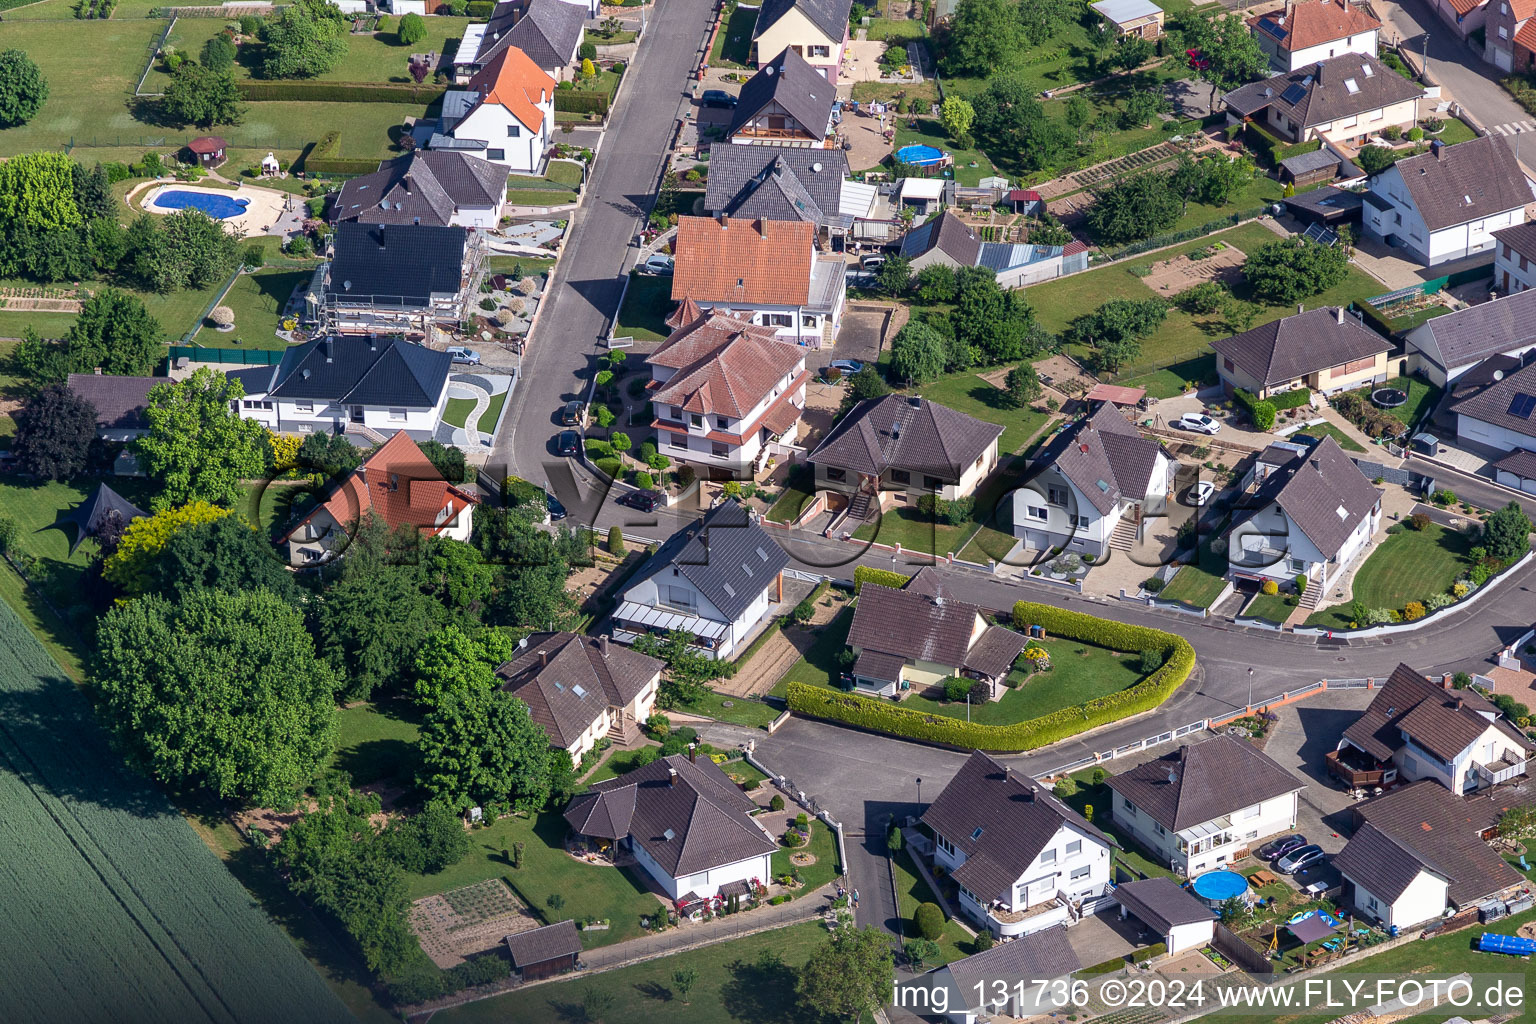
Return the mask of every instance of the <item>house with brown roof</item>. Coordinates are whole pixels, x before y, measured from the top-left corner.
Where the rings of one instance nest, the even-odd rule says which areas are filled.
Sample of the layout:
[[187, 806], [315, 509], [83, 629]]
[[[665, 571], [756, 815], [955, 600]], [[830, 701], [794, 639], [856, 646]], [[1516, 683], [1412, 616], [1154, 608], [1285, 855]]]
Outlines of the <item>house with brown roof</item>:
[[933, 864], [951, 877], [958, 887], [960, 910], [998, 938], [1009, 938], [1073, 924], [1113, 900], [1107, 896], [1112, 875], [1112, 851], [1118, 844], [1061, 801], [1039, 782], [982, 752], [976, 750], [920, 817], [934, 834]]
[[1105, 780], [1114, 794], [1110, 807], [1114, 821], [1178, 875], [1193, 876], [1240, 859], [1267, 837], [1295, 830], [1302, 782], [1248, 741], [1224, 734], [1197, 743], [1181, 745], [1177, 750]]
[[710, 758], [697, 759], [691, 752], [663, 757], [616, 778], [600, 782], [573, 798], [564, 815], [572, 830], [580, 836], [616, 843], [621, 853], [628, 853], [679, 907], [719, 899], [731, 887], [766, 885], [772, 875], [772, 857], [779, 844], [750, 813], [757, 808]]
[[325, 500], [281, 537], [293, 565], [314, 565], [342, 555], [359, 522], [370, 515], [392, 530], [406, 528], [426, 536], [469, 541], [472, 513], [479, 499], [457, 486], [446, 481], [407, 432], [396, 432], [333, 490]]
[[1476, 802], [1463, 799], [1434, 782], [1425, 779], [1353, 807], [1355, 833], [1332, 861], [1343, 879], [1342, 902], [1383, 927], [1405, 929], [1513, 892], [1526, 886], [1528, 881], [1481, 838], [1485, 823]]
[[1377, 57], [1380, 23], [1365, 7], [1346, 0], [1288, 0], [1283, 8], [1249, 18], [1248, 23], [1260, 47], [1269, 57], [1272, 65], [1281, 72], [1291, 72], [1344, 54], [1353, 53]]
[[1309, 452], [1270, 472], [1246, 504], [1251, 511], [1228, 532], [1229, 573], [1233, 579], [1257, 581], [1273, 580], [1286, 587], [1298, 576], [1306, 578], [1306, 593], [1322, 596], [1367, 549], [1381, 522], [1381, 493], [1331, 437], [1326, 437]]
[[[1449, 411], [1455, 414], [1457, 437], [1475, 451], [1493, 453], [1536, 452], [1536, 394], [1536, 363], [1531, 363], [1505, 374], [1466, 397], [1452, 403]], [[1473, 370], [1457, 381], [1475, 375]]]
[[1375, 694], [1369, 707], [1345, 729], [1336, 749], [1325, 756], [1328, 771], [1352, 788], [1389, 786], [1399, 781], [1432, 780], [1456, 796], [1479, 792], [1526, 775], [1529, 756], [1536, 746], [1499, 713], [1498, 709], [1474, 690], [1451, 690], [1402, 663]]
[[1435, 12], [1456, 33], [1458, 38], [1465, 39], [1480, 28], [1484, 28], [1487, 18], [1489, 0], [1431, 0], [1430, 5]]
[[810, 221], [740, 220], [722, 214], [716, 217], [680, 217], [674, 248], [675, 255], [671, 297], [676, 301], [692, 300], [701, 310], [725, 313], [759, 326], [772, 327], [780, 339], [811, 348], [832, 347], [841, 324], [846, 295], [846, 261], [815, 252], [817, 226]]
[[507, 172], [504, 166], [464, 152], [440, 150], [415, 150], [401, 157], [381, 163], [378, 171], [346, 181], [330, 210], [333, 222], [361, 220], [370, 224], [452, 226], [490, 231], [499, 225], [507, 195]]
[[776, 327], [756, 325], [721, 312], [703, 312], [690, 298], [679, 307], [677, 329], [645, 360], [651, 371], [650, 389], [658, 451], [675, 460], [693, 466], [702, 477], [714, 479], [747, 479], [767, 459], [771, 443], [792, 444], [797, 435], [810, 375], [805, 366], [805, 348], [780, 339]]
[[861, 693], [900, 698], [908, 693], [938, 686], [951, 676], [976, 679], [986, 700], [998, 700], [1008, 691], [1002, 682], [1029, 641], [1023, 634], [989, 623], [979, 606], [954, 599], [940, 583], [921, 573], [900, 590], [871, 583], [862, 587], [848, 635], [848, 646], [857, 658], [851, 671], [855, 689]]
[[1252, 122], [1286, 142], [1297, 143], [1319, 138], [1334, 142], [1347, 142], [1379, 131], [1390, 125], [1409, 130], [1416, 124], [1423, 87], [1404, 78], [1370, 55], [1347, 53], [1310, 64], [1237, 89], [1221, 97], [1230, 123]]
[[574, 764], [603, 738], [630, 745], [640, 738], [639, 726], [653, 713], [663, 662], [610, 642], [609, 636], [589, 637], [567, 632], [546, 632], [532, 634], [521, 642], [514, 658], [495, 669], [503, 689], [525, 702], [534, 721], [545, 729], [552, 746], [569, 751]]
[[998, 444], [1003, 428], [915, 395], [890, 395], [860, 403], [830, 431], [808, 458], [815, 466], [815, 489], [849, 494], [848, 519], [862, 522], [873, 509], [896, 505], [914, 505], [925, 492], [947, 500], [969, 497], [998, 464]]
[[1495, 250], [1494, 232], [1526, 222], [1525, 207], [1533, 201], [1532, 186], [1507, 143], [1500, 136], [1491, 135], [1449, 147], [1436, 139], [1427, 153], [1400, 160], [1369, 179], [1369, 190], [1365, 192], [1362, 226], [1366, 234], [1405, 250], [1415, 259], [1429, 266]]
[[499, 0], [492, 9], [488, 21], [468, 24], [452, 61], [457, 81], [467, 81], [509, 46], [519, 48], [540, 68], [557, 81], [572, 78], [584, 32], [586, 4], [559, 0]]
[[764, 61], [760, 60], [759, 69], [742, 87], [726, 137], [732, 144], [763, 144], [790, 145], [807, 148], [836, 148], [836, 86], [827, 76], [793, 48], [786, 48]]
[[531, 174], [543, 174], [553, 130], [555, 79], [514, 44], [499, 50], [461, 89], [450, 89], [443, 98], [440, 132], [429, 136], [428, 149], [448, 149], [468, 153], [505, 166], [510, 171]]
[[1173, 465], [1157, 442], [1142, 438], [1134, 426], [1111, 402], [1105, 402], [1093, 415], [1061, 433], [1032, 459], [1024, 483], [1013, 491], [1013, 531], [1027, 549], [1040, 553], [1057, 547], [1097, 557], [1107, 551], [1117, 530], [1139, 530], [1144, 521], [1164, 515]]
[[66, 383], [67, 390], [91, 404], [96, 414], [97, 436], [105, 440], [126, 441], [143, 435], [149, 427], [145, 414], [150, 390], [157, 384], [170, 382], [169, 378], [110, 375], [97, 372], [89, 374], [69, 374]]
[[568, 919], [559, 922], [510, 934], [504, 938], [515, 974], [524, 981], [532, 981], [575, 969], [582, 947], [581, 936], [573, 921]]
[[[937, 216], [913, 227], [900, 241], [899, 255], [907, 259], [914, 275], [929, 265], [938, 264], [957, 269], [974, 266], [986, 267], [996, 275], [1000, 288], [1016, 288], [1084, 270], [1088, 267], [1089, 245], [1076, 239], [1064, 246], [1043, 244], [981, 241], [974, 228], [946, 209]], [[922, 182], [930, 179], [906, 178], [904, 182]]]
[[1532, 20], [1536, 12], [1536, 0], [1486, 0], [1486, 45], [1483, 58], [1503, 72], [1529, 72], [1536, 63], [1536, 23]]
[[1407, 332], [1404, 336], [1408, 372], [1421, 375], [1440, 388], [1455, 383], [1494, 356], [1514, 357], [1517, 366], [1526, 353], [1536, 349], [1536, 290], [1515, 290], [1489, 301], [1433, 318]]
[[[1027, 1018], [1056, 1012], [1050, 982], [1067, 977], [1084, 967], [1070, 943], [1064, 926], [1056, 925], [1022, 935], [981, 952], [955, 960], [915, 978], [897, 981], [895, 1004], [904, 1007], [947, 1008], [941, 1019], [952, 1024], [982, 1024], [1003, 1018]], [[1031, 979], [1031, 985], [995, 984], [995, 979], [1026, 979]]]
[[1301, 387], [1327, 394], [1383, 382], [1388, 378], [1388, 359], [1392, 345], [1380, 335], [1364, 326], [1358, 314], [1351, 314], [1341, 307], [1322, 307], [1272, 321], [1236, 335], [1210, 342], [1217, 355], [1217, 371], [1228, 398], [1239, 388], [1263, 400]]
[[1494, 265], [1494, 289], [1499, 293], [1506, 295], [1536, 287], [1536, 222], [1525, 222], [1514, 226], [1491, 232], [1497, 244]]
[[1174, 880], [1163, 876], [1154, 876], [1141, 880], [1122, 883], [1115, 888], [1115, 896], [1120, 905], [1122, 918], [1133, 915], [1162, 940], [1169, 954], [1176, 954], [1188, 949], [1198, 949], [1212, 942], [1217, 914], [1212, 908]]

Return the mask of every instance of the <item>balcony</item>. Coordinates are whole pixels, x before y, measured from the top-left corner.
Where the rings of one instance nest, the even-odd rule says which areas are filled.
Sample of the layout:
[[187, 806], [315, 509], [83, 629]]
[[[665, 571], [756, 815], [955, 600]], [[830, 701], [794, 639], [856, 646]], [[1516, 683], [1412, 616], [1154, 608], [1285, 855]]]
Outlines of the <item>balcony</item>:
[[1068, 908], [1058, 897], [1021, 909], [1015, 910], [994, 906], [987, 909], [988, 924], [1002, 937], [1011, 937], [1027, 934], [1060, 924], [1067, 924], [1070, 915]]
[[1390, 762], [1382, 762], [1355, 747], [1346, 747], [1342, 749], [1328, 752], [1324, 757], [1327, 770], [1347, 786], [1354, 789], [1384, 786], [1396, 780], [1397, 768]]

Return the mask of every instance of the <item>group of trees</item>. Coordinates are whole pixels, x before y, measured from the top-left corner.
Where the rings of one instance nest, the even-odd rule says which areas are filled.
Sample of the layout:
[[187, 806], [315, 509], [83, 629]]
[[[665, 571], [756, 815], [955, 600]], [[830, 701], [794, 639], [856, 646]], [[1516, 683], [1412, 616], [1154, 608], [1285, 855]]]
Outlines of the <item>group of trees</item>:
[[1160, 298], [1142, 300], [1117, 299], [1104, 303], [1091, 313], [1078, 317], [1069, 328], [1067, 336], [1073, 342], [1092, 347], [1100, 368], [1113, 373], [1126, 363], [1134, 362], [1140, 355], [1142, 341], [1161, 326], [1169, 311], [1169, 305]]
[[960, 0], [941, 46], [942, 68], [946, 75], [984, 77], [1010, 67], [1026, 49], [1044, 43], [1073, 21], [1083, 16], [1081, 7], [1070, 0]]
[[1243, 268], [1244, 275], [1255, 298], [1274, 304], [1289, 304], [1321, 293], [1343, 282], [1349, 271], [1348, 254], [1342, 245], [1327, 246], [1299, 236], [1264, 243], [1249, 254]]
[[1198, 160], [1185, 156], [1170, 172], [1148, 171], [1122, 178], [1094, 192], [1094, 202], [1085, 215], [1086, 223], [1097, 241], [1104, 245], [1121, 245], [1145, 239], [1171, 229], [1186, 212], [1191, 201], [1220, 207], [1231, 202], [1254, 176], [1255, 168], [1247, 159], [1215, 154]]
[[337, 6], [327, 0], [295, 0], [280, 9], [262, 25], [261, 36], [266, 45], [263, 53], [262, 72], [265, 78], [312, 78], [330, 71], [347, 55], [350, 22]]
[[964, 267], [957, 270], [939, 263], [924, 267], [907, 285], [919, 302], [939, 308], [921, 310], [893, 337], [891, 367], [894, 381], [924, 384], [943, 373], [1019, 361], [1053, 349], [1057, 340], [1040, 326], [1022, 290], [1003, 290], [997, 283], [995, 273], [986, 267]]

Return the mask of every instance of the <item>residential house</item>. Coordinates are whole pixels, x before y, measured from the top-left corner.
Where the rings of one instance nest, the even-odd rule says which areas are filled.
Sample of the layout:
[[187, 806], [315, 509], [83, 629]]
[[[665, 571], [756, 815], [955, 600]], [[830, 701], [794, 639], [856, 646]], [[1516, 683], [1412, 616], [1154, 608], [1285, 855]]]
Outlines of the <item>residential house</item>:
[[979, 681], [984, 700], [999, 700], [1007, 691], [1002, 682], [1029, 641], [1023, 634], [989, 623], [979, 606], [955, 600], [943, 586], [915, 580], [900, 590], [869, 583], [862, 587], [848, 635], [848, 645], [857, 658], [851, 671], [856, 692], [897, 698], [940, 684], [950, 677], [968, 677]]
[[573, 920], [567, 920], [506, 935], [505, 940], [514, 973], [525, 982], [544, 978], [575, 969], [582, 949], [581, 935]]
[[67, 390], [90, 404], [95, 411], [97, 437], [104, 440], [123, 442], [142, 436], [149, 429], [145, 414], [150, 390], [157, 384], [172, 383], [169, 378], [110, 375], [97, 372], [89, 374], [69, 374], [66, 383]]
[[470, 317], [470, 303], [484, 255], [481, 234], [460, 228], [410, 224], [389, 225], [359, 221], [339, 222], [333, 235], [331, 260], [315, 273], [321, 281], [317, 316], [325, 329], [343, 334], [401, 333], [417, 336], [426, 335], [433, 324], [457, 325]]
[[426, 537], [440, 536], [457, 541], [469, 541], [473, 510], [479, 501], [474, 495], [446, 481], [408, 434], [401, 430], [382, 445], [336, 487], [329, 496], [280, 538], [294, 566], [315, 565], [343, 555], [358, 523], [370, 516], [392, 530], [411, 529]]
[[1234, 579], [1273, 580], [1284, 586], [1297, 577], [1305, 577], [1307, 592], [1322, 595], [1368, 547], [1381, 521], [1381, 493], [1330, 436], [1325, 438], [1311, 450], [1270, 474], [1247, 504], [1253, 511], [1230, 528], [1228, 539], [1229, 572]]
[[1536, 24], [1531, 21], [1536, 12], [1536, 0], [1485, 0], [1486, 10], [1484, 59], [1492, 63], [1502, 72], [1529, 73], [1536, 59]]
[[522, 50], [536, 66], [558, 82], [572, 78], [584, 32], [586, 5], [559, 0], [499, 0], [487, 22], [468, 24], [453, 62], [458, 81], [466, 81], [490, 64], [499, 54], [511, 46]]
[[535, 632], [520, 642], [514, 658], [495, 669], [503, 689], [525, 702], [534, 721], [544, 728], [553, 747], [565, 749], [575, 764], [603, 738], [630, 745], [640, 738], [639, 728], [654, 711], [663, 662], [610, 642], [609, 636], [589, 637], [567, 632]]
[[1493, 232], [1525, 222], [1525, 206], [1533, 201], [1532, 187], [1503, 137], [1491, 135], [1453, 146], [1434, 140], [1428, 153], [1402, 159], [1370, 178], [1362, 224], [1366, 234], [1406, 250], [1417, 261], [1432, 266], [1495, 249]]
[[383, 162], [377, 172], [345, 181], [332, 207], [332, 220], [391, 225], [421, 225], [486, 230], [498, 227], [506, 201], [507, 170], [504, 166], [464, 152], [444, 150], [417, 150], [401, 157]]
[[1486, 27], [1489, 0], [1432, 0], [1430, 5], [1446, 24], [1454, 30], [1459, 38], [1464, 40], [1479, 29]]
[[850, 16], [852, 0], [764, 0], [758, 14], [752, 37], [752, 59], [760, 63], [763, 55], [791, 51], [800, 56], [830, 83], [836, 86], [841, 61], [850, 39]]
[[647, 561], [619, 594], [620, 604], [614, 615], [613, 637], [628, 644], [643, 633], [682, 630], [694, 635], [694, 644], [710, 657], [728, 660], [760, 632], [783, 597], [782, 573], [790, 559], [759, 523], [735, 501], [725, 500], [673, 535]]
[[1457, 438], [1473, 448], [1495, 453], [1536, 450], [1536, 370], [1536, 363], [1531, 363], [1505, 375], [1468, 397], [1453, 402], [1449, 410], [1456, 415]]
[[779, 339], [776, 328], [754, 325], [723, 313], [698, 311], [691, 321], [679, 327], [645, 361], [651, 369], [650, 395], [659, 452], [691, 466], [704, 478], [747, 479], [767, 459], [770, 441], [792, 444], [797, 434], [810, 375], [805, 366], [805, 348]]
[[836, 89], [824, 74], [791, 49], [785, 49], [767, 62], [742, 87], [726, 137], [733, 144], [764, 144], [787, 145], [805, 148], [834, 148]]
[[1012, 495], [1013, 532], [1030, 551], [1043, 552], [1056, 547], [1096, 557], [1106, 553], [1117, 531], [1135, 532], [1146, 519], [1165, 515], [1172, 464], [1158, 443], [1141, 437], [1133, 424], [1112, 403], [1106, 402], [1090, 417], [1062, 432], [1032, 460], [1028, 477]]
[[772, 874], [772, 856], [779, 844], [750, 813], [757, 808], [710, 758], [695, 760], [691, 753], [666, 756], [616, 778], [599, 782], [572, 800], [564, 816], [574, 832], [582, 836], [615, 842], [659, 885], [669, 899], [680, 905], [715, 899], [728, 887], [766, 885]]
[[[1360, 194], [1334, 185], [1325, 186], [1300, 192], [1283, 200], [1286, 211], [1304, 225], [1332, 231], [1346, 224], [1357, 230], [1362, 217], [1363, 200]], [[1353, 163], [1341, 162], [1338, 166], [1338, 174], [1353, 180], [1364, 175]], [[1286, 176], [1288, 159], [1280, 161], [1282, 178]], [[1315, 152], [1326, 154], [1330, 150], [1322, 149]]]
[[1212, 943], [1218, 913], [1174, 880], [1159, 875], [1140, 880], [1122, 883], [1115, 888], [1115, 896], [1121, 907], [1121, 917], [1134, 916], [1163, 941], [1167, 954], [1174, 955], [1189, 949], [1199, 949]]
[[1105, 780], [1114, 794], [1111, 804], [1112, 819], [1152, 853], [1155, 860], [1181, 876], [1192, 876], [1241, 859], [1267, 837], [1296, 829], [1299, 793], [1305, 787], [1293, 775], [1246, 740], [1222, 734], [1195, 744], [1181, 744], [1177, 750]]
[[[933, 218], [911, 229], [901, 240], [899, 254], [909, 260], [914, 275], [927, 266], [937, 264], [955, 268], [983, 266], [995, 272], [1000, 288], [1016, 288], [1087, 269], [1090, 247], [1077, 239], [1065, 246], [981, 241], [973, 228], [947, 209]], [[905, 182], [929, 180], [907, 178]]]
[[1505, 295], [1529, 289], [1536, 284], [1536, 242], [1536, 222], [1524, 222], [1492, 232], [1497, 245], [1494, 264], [1494, 290]]
[[838, 422], [808, 458], [815, 466], [815, 488], [849, 495], [848, 518], [857, 522], [867, 518], [872, 506], [877, 511], [891, 504], [915, 505], [921, 494], [930, 493], [948, 501], [971, 496], [997, 465], [1001, 426], [983, 421], [918, 396], [890, 395], [862, 402]]
[[740, 221], [804, 221], [815, 225], [817, 239], [829, 243], [833, 239], [847, 236], [851, 215], [843, 210], [842, 197], [849, 169], [846, 155], [841, 151], [766, 144], [753, 146], [721, 146], [712, 148], [703, 210], [709, 216], [724, 215]]
[[440, 130], [429, 137], [427, 147], [468, 153], [504, 165], [509, 171], [542, 175], [553, 133], [555, 80], [517, 46], [507, 45], [471, 77], [465, 89], [450, 89], [443, 98]]
[[[899, 982], [896, 1005], [911, 1008], [925, 1007], [950, 1024], [980, 1024], [1002, 1018], [1027, 1018], [1059, 1011], [1050, 983], [1073, 974], [1084, 966], [1068, 940], [1064, 925], [1056, 925], [1023, 935], [934, 969], [914, 979]], [[1011, 979], [1029, 979], [1028, 984], [1015, 984]]]
[[1347, 142], [1392, 126], [1410, 130], [1418, 119], [1423, 87], [1402, 77], [1370, 55], [1347, 53], [1237, 88], [1221, 98], [1230, 123], [1251, 122], [1284, 142], [1297, 143], [1319, 138], [1333, 142]]
[[1260, 47], [1269, 57], [1276, 71], [1289, 72], [1310, 67], [1321, 61], [1351, 53], [1377, 57], [1380, 23], [1364, 5], [1358, 5], [1347, 0], [1288, 0], [1283, 8], [1250, 18], [1248, 22]]
[[1097, 0], [1088, 6], [1104, 19], [1105, 27], [1112, 27], [1117, 37], [1131, 36], [1156, 41], [1163, 33], [1165, 15], [1163, 10], [1150, 0]]
[[1263, 400], [1301, 387], [1327, 395], [1383, 382], [1388, 378], [1388, 354], [1393, 346], [1385, 338], [1364, 326], [1358, 315], [1351, 315], [1342, 307], [1322, 307], [1272, 321], [1237, 335], [1210, 342], [1217, 355], [1217, 371], [1228, 398], [1239, 388]]
[[1496, 355], [1520, 357], [1536, 348], [1536, 290], [1510, 289], [1507, 293], [1489, 302], [1472, 306], [1433, 318], [1408, 331], [1404, 336], [1408, 370], [1441, 387], [1454, 383], [1484, 360]]
[[1525, 775], [1530, 754], [1536, 747], [1491, 704], [1474, 690], [1450, 690], [1402, 663], [1376, 692], [1369, 707], [1345, 729], [1336, 749], [1325, 756], [1328, 770], [1351, 788], [1387, 787], [1399, 781], [1432, 780], [1454, 795], [1473, 793]]
[[781, 339], [812, 348], [831, 347], [840, 328], [846, 297], [846, 261], [815, 252], [816, 225], [806, 221], [738, 220], [722, 214], [717, 217], [682, 217], [674, 243], [675, 258], [671, 297], [678, 302], [691, 299], [703, 310], [729, 314], [757, 325], [773, 327]]
[[960, 911], [999, 938], [1009, 938], [1075, 923], [1107, 894], [1112, 875], [1111, 850], [1117, 843], [1063, 803], [1039, 782], [982, 752], [974, 751], [950, 782], [922, 814], [921, 821], [934, 832], [934, 865], [944, 870], [958, 886]]
[[1475, 805], [1432, 781], [1425, 779], [1353, 807], [1356, 829], [1346, 846], [1331, 859], [1344, 881], [1342, 903], [1385, 928], [1404, 930], [1454, 911], [1464, 910], [1525, 885], [1527, 879], [1488, 846], [1480, 834], [1486, 824]]
[[389, 435], [402, 432], [421, 441], [433, 437], [446, 407], [451, 356], [392, 337], [340, 335], [320, 338], [288, 348], [277, 365], [229, 370], [226, 375], [240, 380], [246, 394], [237, 403], [240, 416], [257, 421], [276, 434], [304, 434], [326, 431], [359, 435], [365, 443], [377, 443]]

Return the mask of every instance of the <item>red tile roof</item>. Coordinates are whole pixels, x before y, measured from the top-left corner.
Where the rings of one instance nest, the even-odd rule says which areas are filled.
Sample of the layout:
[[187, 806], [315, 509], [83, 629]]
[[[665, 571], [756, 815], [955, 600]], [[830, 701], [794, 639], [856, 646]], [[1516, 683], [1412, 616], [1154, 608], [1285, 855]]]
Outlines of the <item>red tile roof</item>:
[[1458, 15], [1464, 16], [1486, 4], [1488, 0], [1448, 0], [1451, 7]]
[[799, 305], [809, 302], [816, 225], [803, 221], [733, 220], [724, 216], [717, 218], [681, 217], [676, 238], [672, 299], [691, 298], [699, 302], [725, 302], [750, 304]]
[[1293, 51], [1323, 44], [1381, 28], [1381, 23], [1363, 8], [1340, 0], [1293, 3], [1283, 10], [1259, 16], [1250, 22], [1259, 30], [1278, 39], [1286, 50]]
[[1511, 13], [1517, 23], [1522, 22], [1536, 15], [1536, 0], [1508, 0]]
[[401, 430], [383, 444], [336, 489], [328, 500], [292, 529], [284, 539], [324, 510], [339, 524], [350, 524], [369, 514], [376, 516], [393, 529], [410, 525], [429, 537], [452, 525], [463, 510], [478, 503], [474, 496], [446, 482], [410, 436]]
[[804, 360], [804, 349], [778, 340], [772, 327], [757, 326], [725, 314], [709, 314], [674, 332], [647, 360], [647, 364], [677, 371], [653, 393], [651, 401], [679, 407], [691, 413], [717, 414], [739, 419], [751, 411], [770, 393], [775, 384]]
[[470, 80], [468, 88], [481, 94], [480, 104], [493, 103], [506, 107], [521, 124], [536, 133], [541, 129], [545, 117], [538, 106], [552, 97], [556, 81], [532, 61], [523, 50], [509, 45]]
[[1536, 20], [1527, 20], [1516, 33], [1513, 40], [1516, 45], [1528, 51], [1536, 52]]

